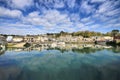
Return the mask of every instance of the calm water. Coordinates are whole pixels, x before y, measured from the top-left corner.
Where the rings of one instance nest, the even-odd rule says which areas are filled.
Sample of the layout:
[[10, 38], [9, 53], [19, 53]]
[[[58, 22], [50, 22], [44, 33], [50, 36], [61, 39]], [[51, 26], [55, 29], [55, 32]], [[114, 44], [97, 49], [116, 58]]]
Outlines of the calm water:
[[114, 48], [108, 49], [90, 49], [92, 48], [76, 49], [76, 48], [68, 50], [56, 48], [57, 49], [48, 49], [46, 50], [44, 49], [40, 51], [36, 50], [28, 51], [23, 51], [8, 50], [1, 54], [0, 59], [0, 80], [120, 80], [120, 55], [119, 48], [117, 49], [112, 49]]

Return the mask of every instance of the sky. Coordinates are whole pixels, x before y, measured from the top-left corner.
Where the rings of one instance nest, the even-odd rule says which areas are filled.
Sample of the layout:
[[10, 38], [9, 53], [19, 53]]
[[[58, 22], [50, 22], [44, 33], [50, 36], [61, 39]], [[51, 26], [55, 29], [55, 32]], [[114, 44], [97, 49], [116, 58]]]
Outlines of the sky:
[[106, 33], [104, 32], [109, 32], [114, 29], [116, 29], [120, 30], [120, 0], [0, 0], [0, 34], [15, 34], [19, 35], [34, 34], [56, 33], [60, 32], [61, 31], [70, 32], [85, 31], [85, 30], [101, 32]]

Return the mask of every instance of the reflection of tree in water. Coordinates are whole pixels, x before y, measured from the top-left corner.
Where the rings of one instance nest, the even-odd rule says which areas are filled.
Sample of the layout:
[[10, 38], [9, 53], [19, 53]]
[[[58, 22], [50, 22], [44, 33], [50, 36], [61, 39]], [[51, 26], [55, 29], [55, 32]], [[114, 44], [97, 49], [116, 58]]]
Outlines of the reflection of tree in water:
[[5, 49], [4, 51], [2, 47], [0, 47], [0, 55], [4, 54], [5, 53]]
[[[82, 53], [84, 54], [85, 52], [85, 54], [94, 53], [97, 51], [103, 50], [101, 49], [95, 49], [88, 47], [86, 48], [80, 49], [76, 48], [70, 49], [73, 51], [71, 52]], [[50, 48], [46, 50], [58, 50], [62, 53], [70, 51], [66, 49], [62, 49], [55, 47], [57, 48]]]
[[75, 48], [71, 50], [74, 52], [81, 53], [86, 53], [87, 54], [92, 53], [96, 53], [94, 52], [99, 51], [103, 49], [94, 49], [89, 47], [87, 48], [79, 49]]
[[62, 53], [70, 51], [69, 50], [57, 48], [58, 47], [54, 48], [49, 48], [46, 50], [58, 50]]
[[4, 51], [0, 51], [0, 55], [4, 54], [6, 52]]
[[120, 47], [117, 46], [113, 48], [112, 51], [115, 53], [120, 53]]

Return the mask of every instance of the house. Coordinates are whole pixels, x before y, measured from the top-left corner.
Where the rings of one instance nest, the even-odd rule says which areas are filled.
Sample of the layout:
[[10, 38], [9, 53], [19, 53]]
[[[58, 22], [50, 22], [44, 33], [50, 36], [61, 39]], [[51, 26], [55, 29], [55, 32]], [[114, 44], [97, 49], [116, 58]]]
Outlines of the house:
[[1, 50], [5, 50], [5, 47], [7, 43], [6, 38], [4, 36], [0, 36], [0, 50], [3, 49]]
[[83, 40], [83, 36], [77, 36], [77, 38], [78, 42]]
[[94, 41], [105, 41], [104, 37], [102, 36], [93, 36], [90, 38]]
[[41, 42], [45, 42], [49, 41], [49, 39], [47, 35], [41, 35]]
[[5, 37], [4, 36], [0, 36], [0, 45], [5, 45], [7, 42]]
[[29, 35], [31, 36], [25, 36], [24, 38], [24, 42], [32, 43], [36, 43], [48, 41], [48, 40], [47, 36], [41, 35], [35, 36]]
[[13, 36], [12, 42], [23, 42], [24, 38], [23, 36], [15, 36], [14, 38]]
[[91, 38], [83, 38], [83, 41], [88, 42], [93, 42], [93, 39]]
[[115, 36], [115, 38], [114, 38], [116, 42], [116, 43], [120, 43], [120, 36]]
[[56, 39], [59, 41], [66, 42], [70, 42], [72, 38], [72, 35], [64, 35], [66, 36], [61, 36], [58, 38]]
[[24, 38], [24, 42], [26, 42], [31, 43], [36, 42], [36, 38], [39, 38], [36, 36], [28, 35], [30, 36], [25, 36]]
[[103, 39], [104, 37], [105, 41], [113, 41], [113, 37], [109, 36], [104, 36]]
[[13, 38], [13, 36], [7, 36], [6, 41], [8, 42], [12, 42]]
[[68, 35], [64, 35], [66, 36], [61, 36], [57, 39], [58, 41], [69, 42], [79, 42], [83, 40], [83, 37], [81, 36], [76, 36]]

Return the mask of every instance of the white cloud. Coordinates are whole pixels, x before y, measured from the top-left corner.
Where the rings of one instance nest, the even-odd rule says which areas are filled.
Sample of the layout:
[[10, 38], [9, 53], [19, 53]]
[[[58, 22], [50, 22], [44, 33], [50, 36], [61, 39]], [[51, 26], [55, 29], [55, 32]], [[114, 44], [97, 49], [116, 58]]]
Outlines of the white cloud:
[[103, 3], [103, 4], [98, 7], [100, 8], [96, 11], [99, 15], [100, 14], [107, 16], [114, 16], [118, 14], [120, 14], [120, 8], [116, 8], [116, 6], [120, 5], [117, 3], [120, 3], [120, 1], [107, 1]]
[[57, 0], [57, 2], [55, 2], [54, 7], [55, 8], [63, 8], [64, 7], [64, 3], [61, 1]]
[[116, 9], [110, 11], [106, 13], [105, 14], [105, 15], [110, 16], [118, 16], [120, 13], [120, 8]]
[[75, 5], [75, 0], [67, 0], [67, 4], [69, 8], [73, 8]]
[[0, 25], [0, 34], [15, 34], [20, 35], [33, 34], [41, 34], [42, 32], [42, 34], [46, 33], [46, 30], [42, 29], [42, 30], [38, 28], [36, 28], [36, 27], [32, 25], [28, 25], [20, 23], [11, 24], [13, 23], [9, 24], [11, 23], [8, 23]]
[[82, 1], [80, 8], [80, 11], [85, 14], [89, 14], [94, 12], [95, 10], [94, 5], [90, 5], [89, 6], [88, 1]]
[[[34, 3], [33, 0], [24, 0], [23, 2], [22, 0], [4, 0], [7, 1], [9, 5], [6, 6], [11, 8], [8, 9], [3, 7], [0, 7], [0, 17], [3, 17], [3, 18], [0, 18], [0, 32], [2, 32], [2, 33], [16, 33], [16, 34], [28, 34], [28, 33], [31, 33], [31, 34], [47, 33], [47, 32], [60, 32], [60, 31], [68, 31], [68, 32], [79, 31], [79, 30], [98, 30], [99, 29], [113, 29], [115, 26], [116, 28], [120, 28], [118, 23], [120, 23], [120, 18], [119, 15], [120, 15], [120, 8], [117, 8], [120, 2], [120, 1], [111, 1], [111, 0], [83, 0], [79, 2], [78, 0], [78, 3], [76, 3], [77, 1], [76, 0], [39, 0]], [[27, 8], [33, 5], [33, 7], [35, 6], [35, 9], [37, 7], [37, 10], [30, 13], [27, 12], [28, 9], [26, 9]], [[8, 18], [8, 17], [13, 18], [11, 21], [10, 19], [4, 19], [4, 17]], [[65, 10], [62, 11], [62, 10], [59, 9], [57, 8], [64, 8]], [[14, 18], [19, 18], [19, 21], [17, 22], [17, 20], [15, 19]], [[12, 30], [8, 29], [8, 27], [11, 28]], [[23, 9], [21, 11], [19, 9]], [[26, 11], [23, 11], [24, 10], [26, 9]], [[23, 14], [22, 13], [21, 11], [23, 11]], [[93, 3], [93, 4], [90, 4], [90, 3]], [[20, 33], [17, 33], [17, 32], [20, 32]], [[99, 5], [97, 5], [98, 3]], [[76, 10], [78, 10], [77, 12]], [[24, 12], [26, 13], [24, 14]], [[13, 24], [14, 21], [14, 24]]]
[[14, 8], [23, 9], [32, 5], [33, 5], [33, 0], [10, 0], [8, 1], [7, 1], [9, 6], [13, 7]]
[[57, 27], [58, 25], [58, 27], [63, 26], [67, 26], [65, 27], [70, 26], [71, 26], [71, 23], [69, 18], [67, 14], [61, 14], [59, 11], [55, 10], [48, 10], [44, 11], [45, 12], [41, 15], [39, 15], [39, 12], [34, 12], [30, 13], [27, 17], [24, 17], [23, 21], [27, 23], [31, 23], [33, 25], [37, 25], [49, 28], [53, 27]]
[[89, 28], [91, 29], [95, 29], [100, 27], [100, 25], [98, 24], [93, 24], [95, 25], [91, 25]]
[[70, 18], [72, 22], [73, 20], [75, 22], [80, 20], [80, 18], [79, 14], [75, 13], [71, 13], [73, 14], [70, 14]]
[[107, 1], [105, 0], [91, 0], [92, 3], [97, 3]]
[[63, 8], [67, 3], [67, 5], [69, 8], [73, 8], [75, 5], [75, 0], [38, 0], [39, 4], [37, 6], [39, 5], [40, 6], [44, 4], [46, 6], [44, 7], [51, 8], [49, 7], [59, 8]]
[[82, 18], [81, 21], [84, 22], [89, 22], [91, 19], [91, 17], [85, 17], [87, 18]]
[[90, 20], [90, 21], [85, 23], [85, 25], [90, 25], [96, 23], [94, 21]]
[[113, 18], [111, 19], [106, 22], [108, 24], [110, 24], [113, 23], [111, 24], [116, 23], [120, 23], [119, 20], [120, 22], [120, 17], [116, 17], [118, 18]]
[[3, 17], [3, 16], [6, 17], [17, 18], [22, 17], [22, 12], [18, 10], [12, 10], [2, 7], [0, 7], [0, 16]]
[[98, 12], [99, 13], [104, 13], [113, 9], [114, 9], [114, 7], [110, 5], [114, 5], [112, 3], [112, 1], [108, 1], [104, 3], [99, 7]]
[[114, 27], [118, 27], [120, 30], [120, 23], [117, 23], [112, 26]]

